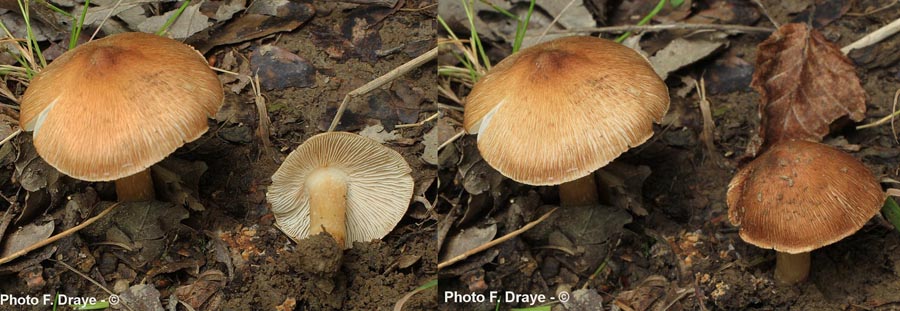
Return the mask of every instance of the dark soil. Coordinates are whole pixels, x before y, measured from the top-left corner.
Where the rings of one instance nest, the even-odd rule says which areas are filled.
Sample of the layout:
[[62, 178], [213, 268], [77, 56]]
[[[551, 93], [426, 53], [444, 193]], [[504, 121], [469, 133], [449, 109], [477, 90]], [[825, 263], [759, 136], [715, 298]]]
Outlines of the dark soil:
[[[92, 237], [80, 233], [8, 265], [0, 275], [0, 292], [21, 296], [59, 293], [72, 296], [109, 297], [103, 290], [62, 266], [63, 261], [117, 294], [137, 284], [148, 284], [159, 296], [138, 294], [130, 303], [137, 311], [152, 308], [141, 301], [160, 301], [167, 310], [187, 310], [176, 298], [201, 310], [390, 310], [402, 297], [435, 277], [436, 272], [435, 221], [422, 203], [412, 203], [409, 214], [383, 240], [357, 244], [346, 252], [336, 247], [330, 237], [322, 236], [294, 243], [275, 227], [264, 195], [271, 176], [286, 156], [306, 139], [327, 129], [344, 95], [434, 47], [435, 4], [431, 1], [403, 1], [396, 9], [314, 0], [315, 15], [298, 29], [246, 42], [213, 48], [205, 55], [213, 62], [228, 67], [224, 58], [233, 57], [230, 70], [238, 71], [256, 49], [270, 45], [297, 55], [315, 69], [306, 76], [313, 82], [305, 86], [266, 89], [266, 76], [260, 73], [267, 105], [271, 145], [267, 147], [256, 131], [260, 122], [250, 85], [233, 92], [234, 79], [226, 79], [226, 102], [205, 136], [175, 152], [170, 158], [206, 167], [205, 174], [194, 174], [197, 183], [184, 207], [170, 207], [184, 217], [165, 222], [153, 239], [160, 251], [150, 258], [139, 257], [143, 253], [111, 244], [109, 234]], [[372, 92], [353, 99], [337, 130], [356, 132], [374, 124], [390, 130], [400, 124], [415, 123], [436, 113], [435, 62], [431, 62]], [[100, 210], [95, 202], [115, 199], [112, 187], [105, 183], [88, 184], [61, 177], [60, 185], [33, 219], [56, 220], [57, 230], [70, 227]], [[433, 125], [429, 124], [398, 129], [399, 137], [384, 144], [400, 152], [411, 166], [416, 184], [415, 195], [433, 202], [436, 167], [423, 161], [423, 136]], [[434, 290], [427, 290], [405, 302], [408, 310], [436, 309]], [[3, 193], [24, 206], [25, 194], [15, 182], [5, 184]], [[5, 157], [3, 175], [12, 175], [16, 151]], [[23, 134], [14, 143], [19, 150], [31, 144], [30, 138]], [[68, 198], [77, 197], [81, 205], [64, 209]], [[22, 310], [28, 308], [0, 305], [0, 310]], [[188, 208], [189, 203], [202, 203], [203, 211]], [[182, 166], [174, 171], [181, 175], [190, 172]], [[19, 213], [20, 206], [6, 212]]]
[[[812, 270], [809, 281], [793, 287], [776, 286], [772, 278], [775, 253], [744, 243], [728, 220], [725, 195], [729, 181], [743, 161], [749, 160], [744, 150], [759, 127], [759, 95], [749, 88], [749, 72], [727, 84], [717, 83], [728, 74], [740, 76], [739, 67], [722, 71], [721, 64], [734, 56], [753, 66], [756, 45], [768, 35], [730, 35], [727, 49], [668, 76], [672, 99], [668, 115], [651, 140], [620, 157], [614, 164], [627, 167], [626, 172], [635, 172], [646, 166], [650, 172], [646, 179], [614, 169], [614, 173], [638, 184], [625, 187], [639, 203], [598, 209], [587, 215], [584, 211], [559, 209], [553, 217], [591, 218], [578, 224], [611, 227], [587, 241], [583, 229], [564, 228], [565, 224], [551, 217], [532, 231], [548, 226], [549, 230], [526, 234], [441, 271], [441, 302], [447, 291], [460, 293], [506, 291], [524, 294], [542, 293], [550, 297], [584, 288], [604, 304], [573, 301], [566, 305], [575, 310], [890, 310], [900, 309], [900, 257], [896, 255], [900, 234], [878, 214], [857, 234], [812, 253]], [[442, 192], [448, 196], [439, 209], [450, 237], [475, 228], [497, 225], [496, 237], [502, 236], [541, 216], [559, 202], [554, 187], [530, 187], [507, 180], [490, 183], [490, 196], [473, 195], [462, 186], [472, 185], [470, 173], [479, 166], [464, 160], [441, 168]], [[858, 131], [849, 126], [839, 128], [826, 138], [825, 142], [843, 149], [865, 163], [878, 178], [898, 179], [898, 144], [888, 125]], [[868, 58], [862, 55], [881, 52], [874, 47], [851, 54], [868, 97], [866, 124], [890, 113], [900, 74], [896, 57], [877, 54]], [[900, 17], [900, 8], [894, 7], [871, 14], [843, 14], [828, 25], [816, 27], [841, 47]], [[715, 155], [708, 154], [700, 137], [703, 124], [696, 91], [682, 98], [676, 91], [685, 86], [679, 77], [705, 74], [715, 124]], [[803, 15], [786, 11], [788, 5], [811, 5], [814, 1], [762, 1], [775, 19], [783, 23]], [[442, 152], [441, 158], [471, 157], [476, 152], [474, 137], [464, 137]], [[835, 5], [846, 4], [850, 13], [859, 13], [891, 3], [881, 1], [833, 1]], [[445, 310], [494, 310], [498, 302], [443, 304]], [[643, 46], [663, 46], [670, 34], [645, 35]], [[507, 42], [489, 42], [499, 54], [509, 51]], [[722, 1], [694, 1], [695, 12]], [[462, 121], [462, 113], [448, 112], [450, 125]], [[526, 303], [500, 303], [500, 309], [531, 306]], [[478, 172], [491, 182], [497, 173], [488, 169]], [[773, 27], [764, 17], [751, 25]], [[880, 44], [893, 46], [900, 38], [895, 36]], [[632, 217], [599, 217], [593, 214], [619, 215], [624, 212]], [[554, 310], [565, 310], [561, 304], [551, 301]], [[884, 65], [871, 59], [893, 59]]]

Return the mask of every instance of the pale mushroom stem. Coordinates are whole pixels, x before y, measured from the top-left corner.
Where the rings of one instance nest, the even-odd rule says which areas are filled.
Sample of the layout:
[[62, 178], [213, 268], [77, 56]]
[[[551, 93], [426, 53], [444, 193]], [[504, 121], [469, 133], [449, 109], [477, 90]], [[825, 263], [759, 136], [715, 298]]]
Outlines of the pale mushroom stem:
[[347, 192], [348, 188], [347, 175], [339, 169], [326, 167], [314, 170], [307, 178], [306, 187], [310, 197], [310, 226], [309, 235], [315, 235], [325, 231], [332, 236], [338, 245], [345, 247], [346, 225]]
[[782, 285], [792, 285], [804, 281], [808, 276], [810, 268], [810, 252], [806, 252], [795, 254], [781, 252], [777, 252], [775, 274], [775, 281]]
[[590, 174], [581, 178], [559, 185], [560, 206], [576, 206], [597, 205], [600, 203], [600, 199], [596, 182], [593, 174]]
[[115, 186], [118, 199], [119, 202], [128, 202], [147, 201], [155, 199], [155, 192], [152, 179], [149, 168], [136, 174], [115, 180]]

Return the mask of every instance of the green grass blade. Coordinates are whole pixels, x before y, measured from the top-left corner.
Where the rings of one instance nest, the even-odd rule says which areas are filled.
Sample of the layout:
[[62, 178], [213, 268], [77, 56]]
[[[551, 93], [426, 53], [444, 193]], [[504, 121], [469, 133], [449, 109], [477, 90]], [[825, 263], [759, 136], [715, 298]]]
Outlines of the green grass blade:
[[520, 20], [517, 23], [515, 43], [514, 41], [512, 53], [516, 53], [520, 49], [526, 33], [535, 4], [535, 0], [531, 0], [530, 5], [525, 18], [524, 21]]
[[30, 14], [29, 1], [17, 0], [24, 20], [26, 25], [27, 41], [28, 49], [38, 56], [40, 63], [40, 67], [45, 67], [47, 64], [37, 41], [33, 32], [33, 29], [30, 22]]
[[489, 6], [496, 11], [512, 19], [518, 20], [518, 16], [502, 8], [487, 0], [480, 0], [480, 2], [484, 4]]
[[67, 12], [47, 1], [42, 1], [41, 3], [45, 5], [52, 10], [66, 17], [74, 19], [74, 16], [68, 12]]
[[478, 55], [475, 57], [480, 57], [480, 63], [482, 63], [484, 68], [489, 71], [491, 67], [490, 61], [486, 54], [485, 50], [479, 37], [477, 28], [475, 26], [474, 19], [475, 21], [474, 4], [473, 0], [465, 1], [467, 0], [460, 0], [462, 3], [469, 23], [471, 35], [470, 39], [471, 41], [473, 51]]
[[438, 279], [434, 279], [429, 281], [417, 288], [415, 289], [419, 291], [435, 287], [438, 285]]
[[186, 8], [191, 2], [191, 0], [186, 0], [182, 5], [175, 14], [172, 15], [166, 22], [156, 33], [156, 35], [158, 35], [162, 36], [168, 29], [181, 15]]
[[73, 23], [72, 30], [70, 35], [69, 50], [74, 49], [77, 45], [78, 39], [80, 35], [83, 28], [83, 23], [86, 17], [86, 14], [90, 4], [90, 0], [85, 0], [84, 6], [80, 16], [77, 20], [73, 18]]
[[[450, 51], [457, 59], [461, 63], [469, 70], [469, 75], [472, 81], [477, 81], [478, 74], [474, 66], [467, 58], [462, 56], [457, 53]], [[447, 23], [446, 23], [440, 15], [436, 18], [451, 38], [452, 39], [457, 41], [459, 40], [458, 36], [454, 33]], [[439, 73], [440, 76], [440, 70]]]
[[894, 226], [896, 230], [900, 231], [900, 207], [892, 197], [887, 197], [881, 211], [885, 218]]
[[[640, 26], [644, 25], [650, 22], [665, 6], [666, 0], [660, 0], [651, 12], [647, 15], [642, 18], [637, 25]], [[630, 31], [623, 34], [614, 41], [620, 43], [621, 43], [632, 34]]]
[[545, 306], [540, 306], [524, 308], [512, 308], [509, 310], [514, 311], [550, 311], [552, 310], [551, 306], [547, 305], [543, 305]]

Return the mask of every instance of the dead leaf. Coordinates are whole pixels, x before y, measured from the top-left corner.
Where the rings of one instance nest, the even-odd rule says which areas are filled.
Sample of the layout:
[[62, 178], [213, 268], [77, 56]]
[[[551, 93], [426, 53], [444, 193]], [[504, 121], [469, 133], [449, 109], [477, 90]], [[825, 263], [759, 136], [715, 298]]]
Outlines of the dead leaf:
[[[188, 37], [207, 28], [212, 25], [207, 16], [200, 13], [200, 7], [202, 3], [197, 3], [186, 7], [177, 20], [167, 28], [166, 35], [175, 39], [183, 39]], [[137, 26], [141, 32], [154, 33], [160, 29], [173, 15], [177, 13], [179, 9], [175, 9], [162, 15], [150, 17]]]
[[756, 67], [751, 86], [761, 94], [760, 115], [762, 115], [760, 133], [763, 146], [770, 145], [785, 139], [802, 139], [819, 141], [829, 133], [830, 124], [844, 115], [855, 121], [861, 121], [865, 116], [866, 107], [865, 103], [866, 95], [855, 72], [854, 66], [835, 44], [827, 41], [822, 34], [806, 25], [806, 24], [785, 24], [758, 46]]
[[598, 308], [602, 309], [603, 301], [603, 297], [598, 293], [596, 289], [591, 288], [589, 289], [579, 289], [572, 292], [570, 301], [561, 302], [566, 308], [566, 310], [575, 311], [582, 311], [597, 310]]
[[369, 125], [359, 132], [359, 135], [370, 138], [376, 141], [381, 144], [387, 142], [396, 140], [403, 137], [395, 130], [391, 131], [385, 130], [383, 126], [379, 123], [373, 125]]
[[666, 47], [659, 51], [649, 59], [652, 66], [658, 75], [664, 80], [668, 77], [668, 74], [683, 67], [698, 61], [712, 54], [724, 46], [725, 42], [698, 40], [687, 40], [682, 38], [678, 38], [669, 43]]
[[189, 305], [195, 309], [199, 309], [205, 303], [216, 293], [224, 287], [226, 282], [226, 276], [221, 271], [215, 270], [209, 270], [202, 273], [196, 281], [188, 285], [184, 285], [179, 287], [175, 290], [175, 294], [181, 302]]
[[662, 276], [656, 275], [651, 275], [639, 283], [635, 289], [622, 292], [614, 299], [614, 304], [620, 308], [627, 310], [642, 311], [660, 311], [669, 310], [673, 311], [685, 309], [679, 302], [683, 297], [693, 292], [692, 288], [685, 289], [679, 287]]
[[31, 223], [17, 229], [7, 236], [5, 238], [0, 249], [0, 258], [6, 257], [16, 252], [41, 241], [49, 237], [53, 233], [54, 227], [53, 221], [48, 221], [42, 224]]
[[195, 211], [202, 211], [205, 209], [198, 199], [200, 177], [206, 172], [207, 166], [204, 162], [198, 161], [193, 162], [171, 158], [167, 158], [158, 164], [152, 167], [152, 172], [158, 197], [162, 200], [175, 204], [186, 206]]
[[441, 251], [442, 255], [440, 257], [442, 261], [455, 257], [484, 244], [491, 241], [497, 235], [497, 224], [491, 224], [484, 226], [476, 226], [460, 230], [457, 234], [450, 236], [445, 242]]
[[159, 311], [165, 311], [160, 301], [160, 292], [151, 284], [140, 284], [132, 286], [125, 291], [119, 294], [120, 298], [132, 308], [136, 310]]
[[[91, 4], [97, 6], [88, 8], [84, 18], [84, 25], [93, 25], [103, 20], [108, 16], [116, 16], [120, 13], [140, 6], [146, 3], [155, 3], [160, 2], [155, 0], [122, 0], [120, 3], [116, 4], [117, 1], [91, 1]], [[75, 12], [80, 12], [83, 10], [83, 6], [75, 6]], [[158, 29], [155, 29], [151, 32], [154, 32]]]
[[46, 187], [55, 187], [56, 182], [59, 180], [60, 173], [38, 156], [33, 144], [29, 142], [21, 145], [21, 149], [15, 164], [15, 168], [14, 178], [19, 182], [23, 189], [32, 192], [37, 191]]
[[[262, 1], [258, 4], [252, 5], [247, 9], [246, 14], [226, 23], [219, 24], [204, 31], [196, 33], [184, 42], [193, 46], [201, 53], [205, 53], [217, 46], [221, 45], [238, 43], [263, 37], [279, 32], [292, 31], [313, 17], [315, 10], [312, 4], [298, 1]], [[276, 2], [280, 5], [272, 9], [271, 4]], [[274, 11], [277, 15], [270, 15], [265, 12]]]
[[[434, 165], [438, 165], [438, 152], [437, 148], [439, 145], [438, 138], [438, 134], [440, 130], [441, 124], [439, 120], [439, 125], [434, 127], [429, 131], [423, 135], [423, 139], [422, 143], [425, 147], [422, 155], [420, 156], [422, 160], [429, 164]], [[442, 123], [446, 125], [446, 122]]]

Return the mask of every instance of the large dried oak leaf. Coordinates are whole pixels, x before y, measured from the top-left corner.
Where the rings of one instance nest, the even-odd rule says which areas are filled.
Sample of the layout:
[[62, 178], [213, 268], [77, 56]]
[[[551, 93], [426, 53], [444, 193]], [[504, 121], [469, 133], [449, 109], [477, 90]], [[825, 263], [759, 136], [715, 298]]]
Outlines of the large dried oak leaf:
[[761, 118], [761, 127], [759, 133], [765, 146], [771, 145], [781, 140], [797, 139], [819, 141], [828, 134], [831, 123], [846, 115], [854, 121], [863, 120], [865, 112], [865, 93], [861, 86], [852, 64], [848, 58], [842, 54], [839, 47], [825, 39], [823, 35], [805, 24], [794, 23], [784, 25], [758, 46], [756, 67], [751, 86], [761, 94], [760, 114]]

